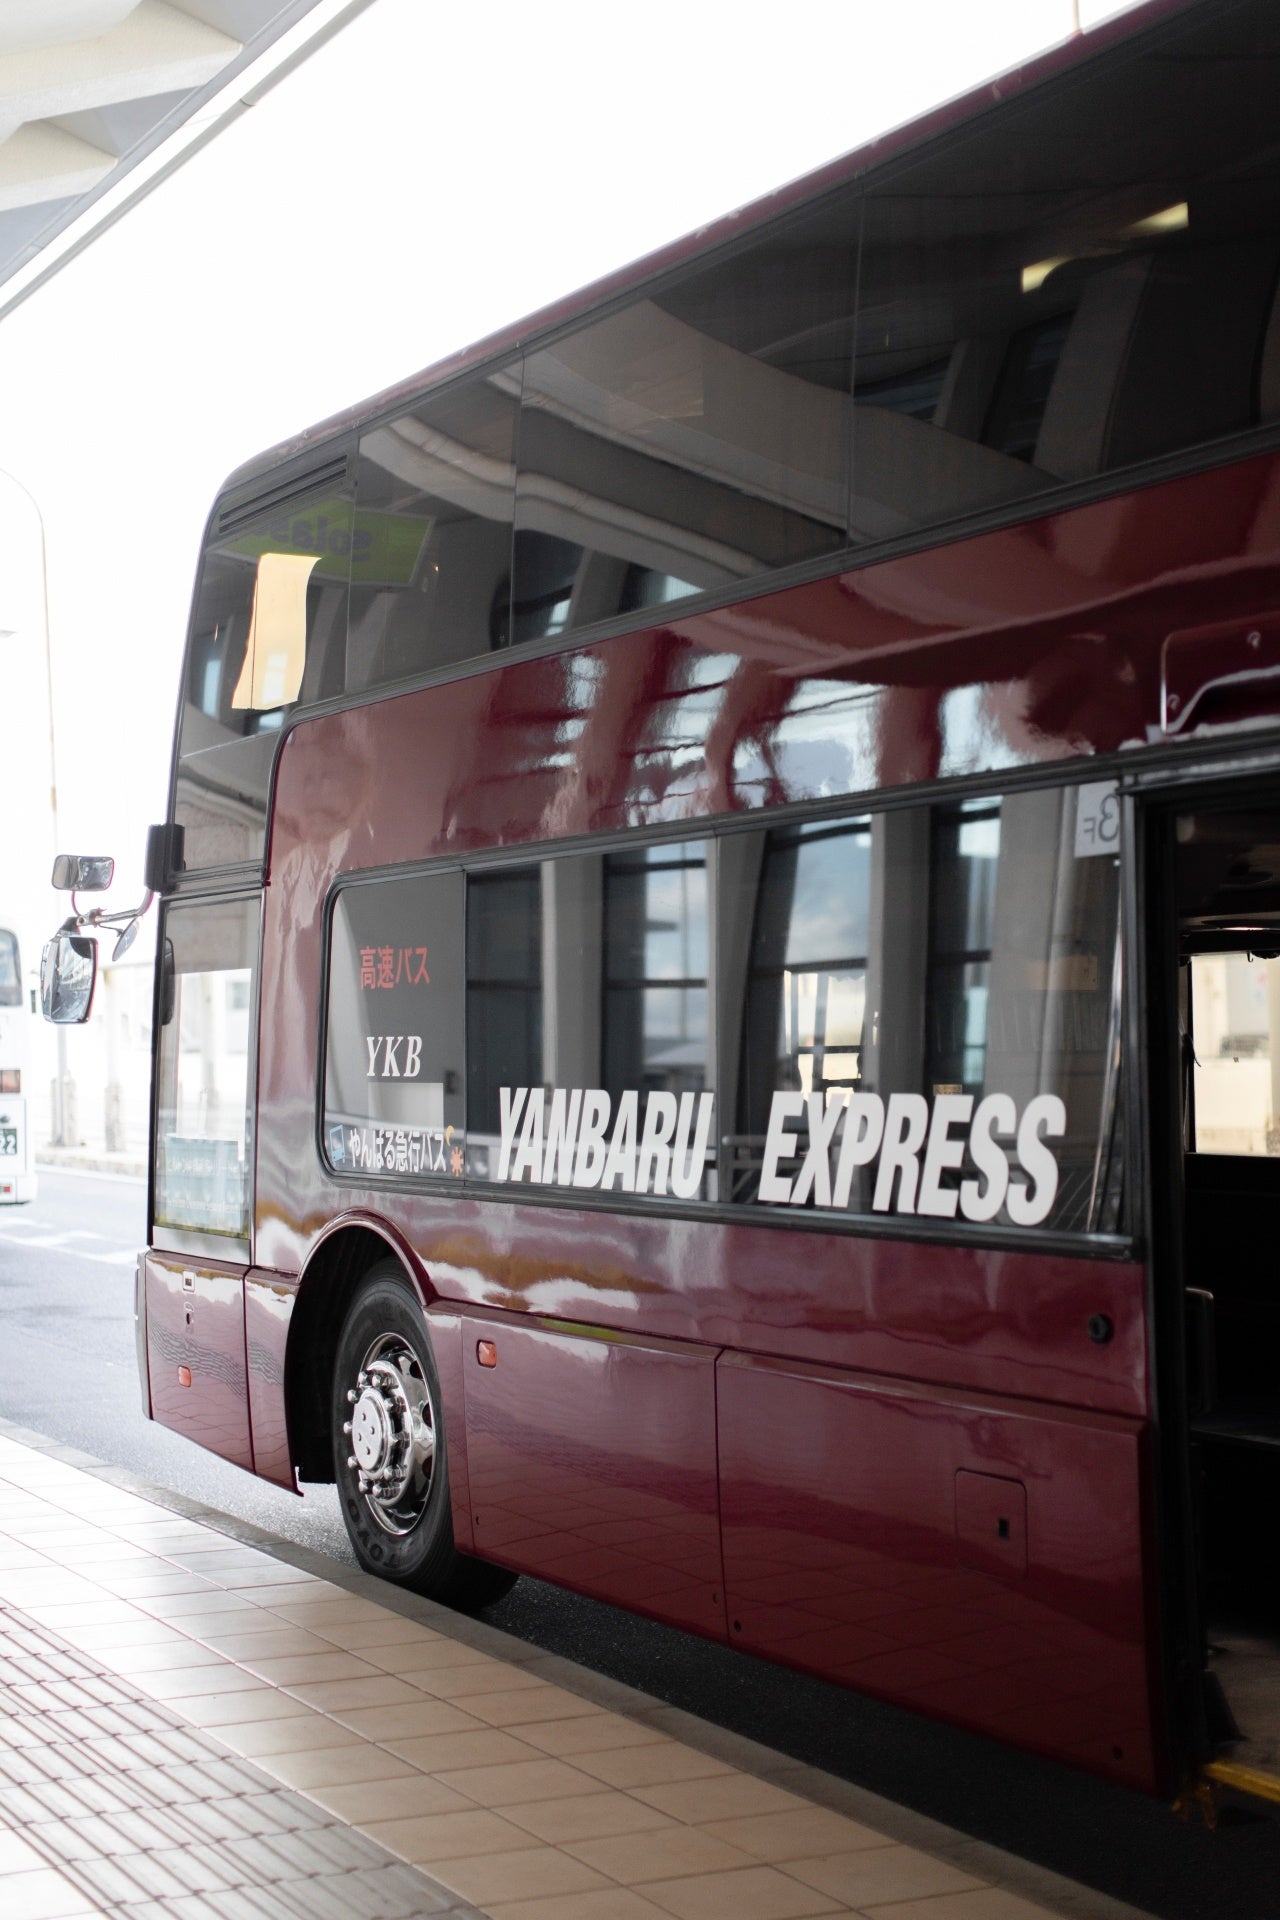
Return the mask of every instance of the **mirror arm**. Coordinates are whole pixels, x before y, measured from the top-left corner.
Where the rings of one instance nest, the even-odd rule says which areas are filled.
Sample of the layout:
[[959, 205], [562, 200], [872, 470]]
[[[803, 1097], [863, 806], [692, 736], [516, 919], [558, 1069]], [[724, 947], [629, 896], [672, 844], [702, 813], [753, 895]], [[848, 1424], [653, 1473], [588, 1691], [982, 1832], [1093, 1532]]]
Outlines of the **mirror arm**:
[[140, 904], [136, 908], [108, 912], [100, 907], [82, 911], [74, 911], [63, 924], [59, 931], [66, 932], [112, 926], [125, 925], [144, 916], [154, 901], [155, 895], [151, 889], [147, 889]]

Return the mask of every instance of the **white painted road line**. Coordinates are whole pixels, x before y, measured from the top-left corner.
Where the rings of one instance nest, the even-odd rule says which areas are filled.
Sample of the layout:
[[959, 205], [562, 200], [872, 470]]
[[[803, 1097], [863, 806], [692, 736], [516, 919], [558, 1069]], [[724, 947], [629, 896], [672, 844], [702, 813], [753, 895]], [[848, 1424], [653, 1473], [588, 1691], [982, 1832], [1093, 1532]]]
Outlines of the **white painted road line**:
[[81, 1230], [58, 1234], [23, 1233], [0, 1229], [0, 1244], [7, 1243], [21, 1249], [66, 1250], [75, 1258], [113, 1265], [133, 1265], [136, 1260], [137, 1247], [118, 1248], [103, 1252], [92, 1251], [85, 1247], [76, 1247], [68, 1244], [74, 1240], [96, 1240], [103, 1244], [105, 1236]]
[[86, 1230], [69, 1230], [54, 1233], [44, 1232], [38, 1229], [20, 1227], [16, 1228], [7, 1227], [0, 1233], [0, 1237], [25, 1246], [43, 1248], [56, 1248], [65, 1246], [74, 1240], [101, 1240], [105, 1236]]

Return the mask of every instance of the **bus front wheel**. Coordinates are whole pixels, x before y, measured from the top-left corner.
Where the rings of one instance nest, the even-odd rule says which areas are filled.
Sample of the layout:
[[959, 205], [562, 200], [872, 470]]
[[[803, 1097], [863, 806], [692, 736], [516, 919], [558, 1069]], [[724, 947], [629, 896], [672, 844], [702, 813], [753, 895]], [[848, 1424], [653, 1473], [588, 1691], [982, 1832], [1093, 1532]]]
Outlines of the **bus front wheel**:
[[474, 1609], [498, 1599], [513, 1586], [516, 1575], [458, 1552], [454, 1544], [440, 1387], [426, 1326], [415, 1295], [396, 1262], [387, 1262], [372, 1271], [353, 1299], [339, 1337], [333, 1382], [332, 1413], [335, 1479], [345, 1521], [358, 1561], [366, 1570], [454, 1607]]

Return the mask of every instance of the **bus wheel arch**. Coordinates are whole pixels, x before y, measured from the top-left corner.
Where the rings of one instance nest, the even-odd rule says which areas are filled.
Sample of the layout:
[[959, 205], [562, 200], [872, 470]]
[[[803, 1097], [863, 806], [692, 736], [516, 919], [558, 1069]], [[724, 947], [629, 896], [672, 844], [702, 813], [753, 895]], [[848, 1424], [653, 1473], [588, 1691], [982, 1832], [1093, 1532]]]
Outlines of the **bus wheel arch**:
[[285, 1362], [286, 1419], [293, 1460], [303, 1481], [332, 1482], [334, 1478], [330, 1389], [341, 1331], [353, 1298], [377, 1267], [395, 1259], [424, 1311], [432, 1295], [407, 1247], [378, 1224], [347, 1221], [330, 1230], [315, 1249], [303, 1271], [290, 1323]]
[[351, 1544], [363, 1569], [463, 1610], [480, 1608], [504, 1596], [517, 1577], [506, 1569], [477, 1560], [455, 1547], [444, 1408], [426, 1307], [433, 1293], [409, 1251], [369, 1225], [351, 1224], [326, 1238], [304, 1274], [288, 1350], [286, 1380], [292, 1450], [302, 1479], [334, 1481]]

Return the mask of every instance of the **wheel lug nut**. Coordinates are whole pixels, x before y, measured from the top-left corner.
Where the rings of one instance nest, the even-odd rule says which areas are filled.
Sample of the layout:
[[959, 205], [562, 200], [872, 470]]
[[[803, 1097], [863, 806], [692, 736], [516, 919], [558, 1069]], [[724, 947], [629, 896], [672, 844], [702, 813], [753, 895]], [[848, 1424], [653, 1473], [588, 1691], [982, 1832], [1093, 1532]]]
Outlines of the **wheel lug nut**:
[[346, 1398], [348, 1404], [354, 1404], [359, 1396], [354, 1388], [347, 1391]]
[[357, 1468], [358, 1464], [356, 1456], [350, 1455], [347, 1460], [347, 1466], [349, 1470]]
[[348, 1437], [352, 1431], [352, 1422], [348, 1420], [343, 1423], [342, 1432]]

